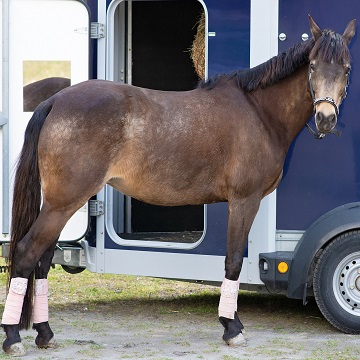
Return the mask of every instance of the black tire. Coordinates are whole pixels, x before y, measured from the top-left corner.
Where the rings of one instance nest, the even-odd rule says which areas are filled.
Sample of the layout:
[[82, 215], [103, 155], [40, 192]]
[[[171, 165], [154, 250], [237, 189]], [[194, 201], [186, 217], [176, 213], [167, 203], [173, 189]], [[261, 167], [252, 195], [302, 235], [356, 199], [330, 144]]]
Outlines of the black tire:
[[85, 268], [75, 267], [71, 266], [61, 265], [63, 269], [64, 270], [69, 273], [72, 274], [77, 274], [82, 272], [86, 269]]
[[341, 235], [335, 238], [322, 252], [316, 264], [314, 273], [313, 284], [315, 299], [320, 310], [326, 319], [336, 328], [345, 333], [352, 334], [360, 334], [360, 231], [353, 231]]

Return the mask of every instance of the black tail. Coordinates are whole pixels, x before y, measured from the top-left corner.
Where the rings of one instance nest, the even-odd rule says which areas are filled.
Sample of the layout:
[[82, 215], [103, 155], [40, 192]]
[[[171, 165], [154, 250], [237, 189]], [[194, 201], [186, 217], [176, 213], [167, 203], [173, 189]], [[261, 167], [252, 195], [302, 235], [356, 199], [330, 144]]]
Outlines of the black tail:
[[[17, 245], [24, 237], [27, 233], [39, 214], [41, 201], [41, 192], [40, 177], [38, 163], [38, 144], [40, 132], [45, 120], [52, 108], [52, 103], [49, 101], [45, 101], [37, 107], [26, 128], [23, 147], [18, 161], [15, 178], [14, 192], [12, 208], [11, 237], [9, 259], [8, 259], [10, 271], [9, 270], [8, 287], [12, 277], [14, 276], [15, 264], [15, 253]], [[29, 278], [28, 286], [24, 301], [20, 323], [20, 329], [29, 328], [31, 324], [34, 276], [34, 271]], [[21, 262], [21, 259], [16, 260]]]

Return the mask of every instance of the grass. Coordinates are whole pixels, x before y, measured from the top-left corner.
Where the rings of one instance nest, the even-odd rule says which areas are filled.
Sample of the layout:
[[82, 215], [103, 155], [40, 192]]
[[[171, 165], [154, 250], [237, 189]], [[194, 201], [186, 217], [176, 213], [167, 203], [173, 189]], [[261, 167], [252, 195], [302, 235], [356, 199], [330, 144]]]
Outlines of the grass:
[[55, 307], [60, 307], [65, 304], [82, 304], [87, 306], [90, 311], [94, 306], [105, 305], [111, 303], [156, 303], [161, 302], [160, 311], [165, 313], [169, 311], [166, 304], [176, 301], [180, 301], [184, 300], [185, 305], [190, 298], [193, 304], [200, 305], [200, 312], [208, 312], [212, 311], [215, 304], [215, 298], [219, 293], [219, 289], [215, 287], [209, 287], [198, 284], [193, 284], [177, 281], [152, 278], [120, 275], [102, 274], [94, 274], [86, 270], [80, 274], [74, 275], [64, 272], [60, 266], [57, 266], [49, 272], [50, 292], [49, 303]]
[[[99, 306], [110, 307], [121, 305], [148, 305], [157, 308], [159, 314], [174, 314], [174, 311], [197, 313], [211, 313], [216, 312], [220, 288], [193, 283], [144, 277], [92, 273], [86, 270], [79, 274], [70, 274], [64, 271], [61, 266], [57, 265], [49, 271], [49, 306], [54, 309], [60, 309], [69, 305], [86, 310], [91, 311]], [[6, 284], [7, 274], [0, 273], [0, 287], [5, 288]], [[176, 309], [168, 306], [172, 304], [178, 304]], [[6, 264], [1, 258], [0, 265]], [[0, 307], [2, 311], [3, 303]]]
[[[161, 315], [192, 314], [212, 314], [216, 317], [220, 291], [218, 287], [172, 280], [144, 277], [92, 273], [86, 270], [79, 274], [68, 274], [57, 264], [49, 273], [49, 286], [50, 290], [49, 303], [50, 307], [57, 309], [70, 305], [78, 309], [91, 311], [100, 306], [106, 307], [131, 306], [147, 306]], [[272, 314], [271, 318], [273, 322], [279, 316], [291, 317], [293, 322], [295, 316], [301, 318], [301, 323], [306, 322], [310, 324], [321, 324], [326, 323], [312, 300], [305, 308], [300, 301], [289, 299], [282, 295], [270, 295], [244, 291], [240, 291], [239, 299], [239, 311], [260, 311], [259, 316]], [[3, 272], [0, 276], [0, 287], [5, 287], [7, 276]], [[283, 331], [288, 333], [287, 323], [281, 322], [278, 327], [279, 332]], [[266, 323], [262, 321], [261, 326], [267, 327]], [[297, 331], [296, 327], [292, 327], [292, 331]], [[4, 263], [2, 259], [0, 266]]]

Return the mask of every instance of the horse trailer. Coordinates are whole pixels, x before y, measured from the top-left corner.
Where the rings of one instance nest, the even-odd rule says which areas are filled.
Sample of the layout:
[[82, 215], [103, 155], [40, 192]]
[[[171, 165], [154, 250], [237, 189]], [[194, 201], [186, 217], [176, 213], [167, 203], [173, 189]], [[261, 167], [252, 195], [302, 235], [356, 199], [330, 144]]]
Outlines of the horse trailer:
[[[0, 70], [2, 93], [0, 98], [1, 192], [0, 242], [6, 258], [10, 236], [11, 206], [14, 167], [22, 145], [25, 128], [35, 106], [26, 106], [28, 85], [50, 78], [70, 79], [71, 86], [91, 78], [107, 80], [160, 90], [180, 91], [193, 89], [201, 78], [256, 66], [295, 44], [309, 39], [308, 13], [314, 18], [321, 27], [342, 30], [355, 14], [360, 14], [359, 0], [336, 1], [242, 0], [106, 0], [2, 0], [0, 10], [2, 23], [0, 29], [2, 66]], [[356, 34], [350, 45], [352, 68], [349, 90], [338, 120], [341, 137], [330, 135], [323, 139], [316, 139], [306, 127], [300, 132], [287, 154], [281, 182], [277, 189], [263, 199], [250, 233], [240, 278], [241, 289], [285, 293], [288, 297], [303, 300], [314, 293], [320, 309], [334, 326], [345, 332], [360, 333], [360, 123], [356, 122], [360, 109], [360, 102], [355, 99], [360, 92], [359, 69], [360, 49]], [[147, 204], [127, 196], [106, 185], [99, 193], [74, 214], [59, 237], [53, 261], [74, 274], [88, 268], [90, 272], [139, 275], [220, 284], [223, 280], [228, 212], [226, 203], [173, 207], [162, 207]], [[320, 285], [327, 290], [325, 294], [317, 292]], [[278, 98], [278, 103], [286, 103], [287, 98]]]

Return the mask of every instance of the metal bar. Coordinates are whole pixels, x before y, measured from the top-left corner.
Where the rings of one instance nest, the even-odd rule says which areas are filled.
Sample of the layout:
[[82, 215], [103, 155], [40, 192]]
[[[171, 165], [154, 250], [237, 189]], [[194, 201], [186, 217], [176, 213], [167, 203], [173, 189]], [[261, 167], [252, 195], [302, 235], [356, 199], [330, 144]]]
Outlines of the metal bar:
[[[128, 0], [127, 26], [127, 72], [126, 83], [132, 85], [132, 0]], [[126, 196], [125, 205], [125, 230], [128, 234], [132, 232], [131, 219], [131, 202], [132, 200], [130, 196]]]
[[126, 16], [125, 12], [126, 10], [125, 3], [123, 0], [118, 6], [118, 17], [116, 23], [117, 27], [116, 34], [118, 34], [118, 38], [115, 44], [116, 49], [115, 54], [115, 59], [119, 60], [114, 62], [117, 67], [116, 71], [117, 77], [116, 81], [122, 83], [126, 83], [126, 50], [127, 52], [126, 45], [126, 25], [125, 16]]
[[127, 79], [126, 83], [132, 85], [132, 0], [128, 0], [128, 7], [127, 28]]

